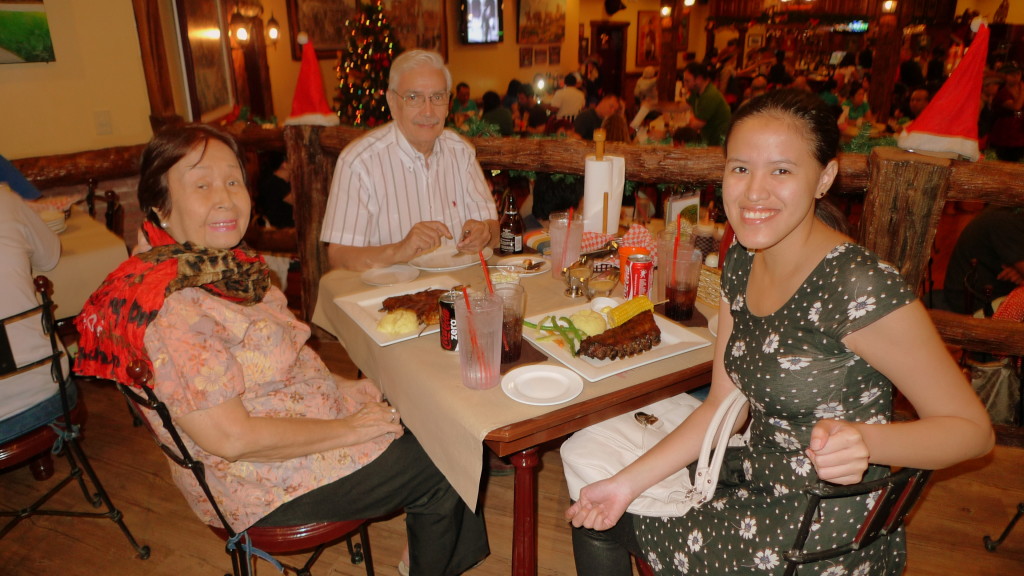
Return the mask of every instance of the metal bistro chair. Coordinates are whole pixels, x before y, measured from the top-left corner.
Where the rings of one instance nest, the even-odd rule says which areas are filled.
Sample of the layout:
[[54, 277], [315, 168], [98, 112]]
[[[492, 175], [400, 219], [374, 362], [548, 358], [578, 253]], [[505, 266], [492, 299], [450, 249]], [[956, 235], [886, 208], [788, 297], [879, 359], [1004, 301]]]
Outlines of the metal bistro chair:
[[[148, 383], [151, 377], [150, 369], [142, 362], [135, 360], [128, 365], [128, 373], [137, 385], [133, 388], [117, 382], [118, 389], [124, 394], [135, 417], [146, 425], [157, 444], [171, 461], [192, 473], [224, 527], [208, 526], [216, 535], [227, 542], [226, 551], [232, 559], [234, 576], [249, 576], [254, 574], [253, 555], [272, 563], [279, 571], [286, 568], [300, 576], [309, 576], [311, 568], [326, 548], [342, 539], [346, 542], [353, 565], [364, 561], [367, 576], [374, 576], [367, 521], [363, 519], [292, 526], [254, 527], [237, 533], [226, 520], [206, 481], [204, 465], [191, 456], [173, 422], [168, 408], [156, 395]], [[304, 565], [297, 567], [280, 562], [273, 555], [298, 553], [314, 550]], [[166, 443], [148, 418], [143, 417], [143, 410], [155, 413], [172, 444]], [[352, 539], [358, 532], [360, 543], [353, 544]]]
[[[58, 385], [63, 414], [55, 420], [28, 431], [0, 446], [0, 469], [5, 470], [28, 463], [36, 480], [47, 480], [54, 472], [51, 454], [64, 456], [69, 466], [69, 472], [64, 478], [29, 506], [16, 510], [0, 510], [0, 517], [11, 517], [0, 531], [0, 538], [6, 535], [21, 521], [34, 516], [62, 516], [111, 519], [120, 528], [140, 559], [147, 559], [150, 555], [149, 547], [139, 545], [125, 524], [121, 511], [114, 506], [91, 465], [81, 445], [81, 429], [87, 414], [84, 399], [80, 393], [74, 410], [70, 409], [68, 395], [71, 376], [65, 377], [61, 362], [64, 353], [56, 336], [51, 294], [52, 284], [46, 277], [40, 276], [35, 279], [35, 287], [42, 296], [43, 303], [22, 313], [0, 320], [4, 327], [0, 331], [0, 380], [50, 364], [52, 377]], [[6, 326], [35, 316], [40, 317], [44, 333], [49, 336], [52, 353], [40, 359], [19, 366], [15, 361]], [[49, 500], [73, 481], [77, 482], [87, 502], [94, 508], [105, 506], [105, 512], [90, 512], [45, 508]]]
[[[919, 497], [932, 471], [909, 468], [904, 468], [883, 478], [848, 486], [843, 486], [822, 482], [805, 491], [809, 498], [793, 547], [783, 554], [788, 564], [784, 576], [794, 575], [799, 565], [831, 559], [868, 546], [880, 537], [891, 534], [899, 528]], [[868, 494], [878, 492], [875, 503], [851, 541], [825, 550], [806, 552], [803, 548], [818, 514], [819, 505], [822, 499], [843, 498]]]
[[[787, 562], [785, 576], [793, 576], [800, 565], [831, 559], [868, 546], [880, 537], [890, 534], [899, 528], [917, 500], [932, 471], [904, 468], [883, 478], [847, 486], [841, 486], [822, 481], [805, 491], [809, 498], [793, 546], [783, 554]], [[857, 533], [851, 541], [828, 549], [814, 552], [805, 552], [803, 548], [818, 514], [819, 503], [822, 499], [845, 498], [867, 494], [879, 491], [874, 507], [868, 512]], [[640, 576], [653, 576], [654, 571], [645, 560], [639, 557], [632, 557]]]

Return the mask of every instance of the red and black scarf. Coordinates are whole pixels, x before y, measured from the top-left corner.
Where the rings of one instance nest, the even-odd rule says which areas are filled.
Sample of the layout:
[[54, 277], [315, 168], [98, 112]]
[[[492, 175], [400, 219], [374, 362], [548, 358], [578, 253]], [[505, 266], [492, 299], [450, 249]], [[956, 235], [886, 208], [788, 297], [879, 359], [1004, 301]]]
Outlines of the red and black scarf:
[[228, 250], [199, 247], [190, 243], [178, 244], [166, 231], [148, 221], [142, 226], [152, 249], [132, 257], [119, 266], [90, 297], [75, 321], [80, 336], [75, 371], [82, 375], [114, 380], [127, 385], [135, 385], [127, 373], [127, 366], [132, 360], [141, 359], [153, 370], [144, 346], [145, 330], [161, 309], [167, 296], [182, 288], [199, 287], [216, 296], [246, 306], [261, 302], [270, 284], [269, 270], [262, 257], [243, 244]]

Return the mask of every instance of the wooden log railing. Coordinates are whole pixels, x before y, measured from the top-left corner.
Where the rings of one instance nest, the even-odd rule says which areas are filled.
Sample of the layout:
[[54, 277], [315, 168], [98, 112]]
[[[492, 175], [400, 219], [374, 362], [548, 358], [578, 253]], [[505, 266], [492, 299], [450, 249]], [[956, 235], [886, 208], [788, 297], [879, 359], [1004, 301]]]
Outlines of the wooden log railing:
[[[840, 174], [832, 194], [864, 194], [864, 213], [861, 219], [860, 241], [899, 268], [911, 285], [918, 286], [924, 275], [941, 212], [946, 201], [973, 201], [1024, 207], [1024, 165], [992, 161], [974, 163], [927, 157], [891, 148], [875, 148], [870, 155], [845, 154], [840, 157]], [[328, 128], [296, 126], [278, 130], [245, 129], [234, 132], [246, 150], [287, 149], [292, 168], [291, 185], [296, 192], [296, 218], [300, 257], [303, 261], [303, 316], [308, 320], [314, 308], [319, 279], [326, 268], [325, 251], [318, 238], [337, 156], [348, 143], [365, 132], [349, 127]], [[690, 149], [633, 146], [612, 143], [607, 146], [608, 153], [626, 157], [626, 179], [642, 182], [704, 184], [719, 182], [724, 165], [720, 148]], [[572, 140], [480, 138], [472, 140], [483, 168], [576, 174], [582, 174], [585, 156], [592, 151], [589, 143]], [[12, 163], [41, 188], [135, 175], [142, 146], [129, 146], [62, 155], [16, 160]], [[993, 353], [1024, 355], [1024, 325], [980, 320], [950, 313], [933, 313], [941, 335], [950, 343]]]

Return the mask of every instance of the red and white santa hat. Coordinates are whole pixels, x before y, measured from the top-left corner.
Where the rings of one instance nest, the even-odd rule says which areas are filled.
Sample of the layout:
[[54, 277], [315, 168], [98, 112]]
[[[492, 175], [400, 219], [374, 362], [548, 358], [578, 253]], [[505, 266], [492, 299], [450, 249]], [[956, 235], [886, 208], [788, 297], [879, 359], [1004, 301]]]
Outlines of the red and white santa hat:
[[946, 155], [956, 155], [975, 162], [980, 156], [977, 127], [980, 110], [980, 97], [989, 41], [989, 28], [982, 18], [975, 18], [970, 27], [976, 34], [971, 46], [962, 60], [917, 119], [908, 124], [897, 139], [897, 146], [903, 149]]
[[303, 53], [299, 75], [289, 118], [285, 121], [285, 125], [304, 125], [337, 126], [340, 122], [336, 113], [329, 106], [325, 95], [322, 76], [315, 50], [312, 43], [305, 34], [300, 34], [298, 40], [303, 46]]

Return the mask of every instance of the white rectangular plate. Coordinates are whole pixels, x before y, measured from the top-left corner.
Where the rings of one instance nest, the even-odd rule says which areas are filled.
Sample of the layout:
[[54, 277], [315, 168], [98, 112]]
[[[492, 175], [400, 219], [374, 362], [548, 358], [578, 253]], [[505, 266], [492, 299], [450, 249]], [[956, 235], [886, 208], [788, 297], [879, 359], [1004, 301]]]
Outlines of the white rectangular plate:
[[384, 299], [391, 296], [414, 293], [429, 289], [443, 289], [448, 290], [462, 282], [448, 275], [441, 275], [422, 278], [399, 286], [382, 287], [336, 298], [333, 302], [344, 311], [380, 346], [386, 346], [399, 342], [439, 332], [439, 325], [432, 325], [423, 329], [422, 324], [417, 330], [406, 334], [396, 335], [387, 334], [377, 330], [376, 325], [385, 313], [379, 310]]
[[[656, 313], [655, 320], [661, 331], [661, 342], [651, 350], [624, 359], [608, 360], [599, 360], [582, 356], [573, 357], [569, 350], [553, 340], [536, 341], [547, 333], [524, 326], [523, 335], [533, 346], [576, 372], [588, 381], [592, 382], [666, 358], [712, 345], [710, 341], [686, 328]], [[536, 324], [548, 316], [568, 317], [582, 309], [589, 309], [586, 303], [526, 318], [529, 322]]]

